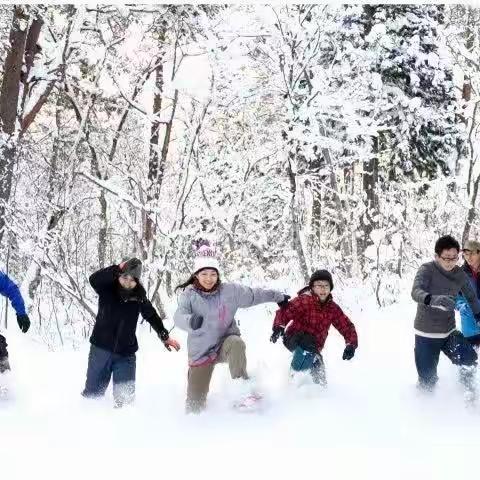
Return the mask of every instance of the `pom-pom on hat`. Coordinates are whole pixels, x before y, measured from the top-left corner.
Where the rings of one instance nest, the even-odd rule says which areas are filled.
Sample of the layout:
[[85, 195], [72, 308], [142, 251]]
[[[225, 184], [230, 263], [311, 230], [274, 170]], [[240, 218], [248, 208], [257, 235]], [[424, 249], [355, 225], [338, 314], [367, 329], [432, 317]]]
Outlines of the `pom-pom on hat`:
[[218, 259], [216, 255], [215, 249], [211, 246], [209, 241], [204, 239], [199, 239], [193, 243], [193, 247], [195, 252], [194, 266], [193, 270], [195, 274], [204, 269], [208, 268], [215, 269], [219, 275], [220, 271], [220, 267]]

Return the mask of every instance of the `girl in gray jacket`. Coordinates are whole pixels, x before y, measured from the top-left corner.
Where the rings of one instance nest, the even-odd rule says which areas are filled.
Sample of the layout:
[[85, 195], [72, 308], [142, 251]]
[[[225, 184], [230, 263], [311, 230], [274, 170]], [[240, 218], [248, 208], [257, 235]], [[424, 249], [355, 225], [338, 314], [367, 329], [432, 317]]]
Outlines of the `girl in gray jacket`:
[[211, 378], [216, 363], [228, 363], [232, 379], [248, 379], [246, 365], [245, 344], [240, 335], [240, 331], [234, 317], [238, 308], [244, 308], [268, 302], [275, 302], [282, 306], [287, 304], [289, 297], [278, 291], [250, 288], [237, 284], [220, 282], [219, 263], [207, 241], [202, 242], [197, 251], [194, 266], [194, 272], [188, 281], [178, 286], [177, 289], [183, 289], [178, 301], [178, 306], [174, 316], [175, 325], [188, 332], [187, 342], [189, 363], [186, 411], [197, 413], [205, 409]]

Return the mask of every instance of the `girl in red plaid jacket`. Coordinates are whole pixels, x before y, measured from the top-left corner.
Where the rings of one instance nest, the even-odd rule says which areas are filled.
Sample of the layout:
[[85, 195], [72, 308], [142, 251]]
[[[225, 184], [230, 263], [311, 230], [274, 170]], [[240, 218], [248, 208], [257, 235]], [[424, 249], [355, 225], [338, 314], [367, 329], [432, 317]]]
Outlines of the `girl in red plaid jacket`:
[[321, 354], [329, 329], [332, 324], [344, 338], [346, 343], [342, 358], [346, 360], [352, 360], [358, 345], [358, 340], [356, 330], [353, 324], [338, 305], [333, 301], [331, 293], [333, 282], [331, 274], [325, 270], [318, 270], [312, 274], [308, 286], [301, 290], [296, 298], [283, 304], [276, 314], [271, 338], [271, 342], [275, 343], [279, 337], [283, 335], [283, 342], [286, 348], [293, 353], [291, 367], [292, 371], [310, 371], [314, 382], [325, 385], [326, 381], [324, 364]]

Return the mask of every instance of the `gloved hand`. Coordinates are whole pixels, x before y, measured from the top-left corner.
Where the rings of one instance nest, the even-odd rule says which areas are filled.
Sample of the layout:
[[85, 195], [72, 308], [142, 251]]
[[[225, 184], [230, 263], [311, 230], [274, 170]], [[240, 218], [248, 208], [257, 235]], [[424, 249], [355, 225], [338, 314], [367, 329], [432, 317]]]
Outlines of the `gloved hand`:
[[171, 348], [173, 348], [177, 351], [181, 350], [180, 349], [180, 345], [179, 342], [174, 339], [169, 337], [168, 339], [163, 342], [163, 343], [165, 347], [168, 351], [171, 351]]
[[347, 344], [344, 350], [342, 357], [343, 360], [351, 360], [354, 356], [356, 348], [356, 347], [350, 344]]
[[432, 295], [429, 305], [433, 308], [436, 308], [445, 311], [454, 311], [455, 307], [455, 300], [454, 296], [444, 295]]
[[270, 342], [275, 343], [276, 343], [279, 338], [279, 337], [284, 335], [284, 327], [278, 326], [274, 327], [273, 328], [273, 332], [270, 338]]
[[17, 315], [17, 321], [20, 328], [23, 333], [26, 333], [30, 327], [31, 322], [30, 321], [28, 315], [24, 314], [26, 315]]
[[281, 308], [285, 308], [288, 304], [289, 301], [291, 297], [290, 296], [285, 294], [283, 300], [279, 302], [277, 302], [277, 305]]
[[193, 330], [197, 330], [201, 328], [203, 324], [203, 316], [195, 314], [194, 313], [191, 317], [190, 321], [190, 325]]
[[162, 342], [164, 342], [168, 340], [169, 336], [169, 331], [165, 328], [163, 328], [158, 334], [158, 335]]
[[478, 314], [474, 314], [474, 316], [477, 327], [480, 327], [480, 313], [476, 313]]

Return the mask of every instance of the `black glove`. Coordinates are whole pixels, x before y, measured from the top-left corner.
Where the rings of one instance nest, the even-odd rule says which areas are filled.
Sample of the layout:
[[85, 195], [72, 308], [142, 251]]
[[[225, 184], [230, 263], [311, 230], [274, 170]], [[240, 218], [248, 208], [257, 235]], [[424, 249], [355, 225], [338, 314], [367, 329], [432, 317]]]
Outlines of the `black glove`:
[[190, 321], [190, 325], [193, 330], [197, 330], [201, 328], [203, 324], [203, 316], [194, 314], [191, 317]]
[[455, 307], [455, 297], [447, 295], [432, 295], [429, 305], [430, 307], [446, 311], [454, 311]]
[[158, 334], [158, 335], [162, 342], [164, 342], [169, 339], [169, 334], [168, 330], [164, 328]]
[[342, 357], [343, 360], [351, 360], [354, 356], [356, 347], [350, 344], [347, 344], [344, 350]]
[[474, 316], [477, 327], [480, 327], [480, 312], [476, 314], [474, 314]]
[[25, 333], [29, 330], [31, 322], [30, 321], [28, 315], [24, 314], [25, 315], [17, 315], [17, 321], [20, 328], [23, 333]]
[[290, 296], [285, 294], [283, 300], [281, 302], [277, 302], [277, 305], [281, 308], [285, 308], [288, 304], [290, 298], [291, 298]]
[[278, 326], [274, 327], [273, 328], [273, 332], [270, 338], [270, 342], [275, 343], [276, 343], [279, 338], [279, 337], [284, 335], [284, 327]]

